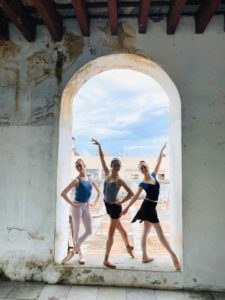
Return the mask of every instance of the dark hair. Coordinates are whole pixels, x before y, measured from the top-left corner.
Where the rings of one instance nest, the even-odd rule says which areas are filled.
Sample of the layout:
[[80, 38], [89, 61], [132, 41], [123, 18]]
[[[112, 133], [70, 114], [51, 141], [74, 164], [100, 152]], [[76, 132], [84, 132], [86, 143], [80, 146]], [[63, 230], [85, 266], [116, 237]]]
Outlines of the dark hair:
[[141, 165], [146, 165], [144, 166], [149, 167], [147, 163], [143, 160], [141, 161], [140, 161], [138, 166], [139, 166], [140, 169]]
[[119, 159], [115, 157], [115, 158], [112, 159], [110, 165], [112, 168], [112, 165], [114, 162], [118, 162], [120, 165], [121, 167], [121, 163], [120, 159]]

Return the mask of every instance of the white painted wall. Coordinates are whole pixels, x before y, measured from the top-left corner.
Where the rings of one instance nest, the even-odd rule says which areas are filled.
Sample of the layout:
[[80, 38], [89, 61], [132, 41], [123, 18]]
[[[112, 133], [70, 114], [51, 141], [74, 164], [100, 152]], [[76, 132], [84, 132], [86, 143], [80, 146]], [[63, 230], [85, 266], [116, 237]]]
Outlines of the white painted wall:
[[[53, 282], [64, 280], [71, 282], [70, 275], [45, 262], [53, 258], [56, 205], [56, 183], [57, 165], [63, 169], [63, 160], [57, 163], [59, 108], [63, 89], [77, 70], [85, 64], [97, 57], [113, 53], [129, 52], [149, 57], [166, 71], [177, 87], [181, 97], [182, 127], [182, 175], [178, 169], [177, 174], [183, 181], [182, 194], [183, 250], [183, 272], [179, 274], [140, 274], [139, 278], [132, 277], [131, 285], [153, 286], [153, 280], [160, 282], [155, 287], [185, 287], [199, 289], [225, 290], [225, 220], [224, 216], [225, 206], [224, 196], [225, 188], [223, 182], [225, 166], [225, 138], [224, 134], [225, 122], [225, 90], [224, 86], [225, 64], [224, 56], [225, 46], [225, 34], [223, 30], [223, 16], [218, 16], [213, 18], [203, 35], [194, 35], [194, 20], [190, 17], [182, 17], [175, 35], [171, 36], [166, 35], [166, 20], [157, 23], [149, 22], [149, 28], [146, 35], [138, 35], [137, 30], [137, 20], [125, 21], [120, 27], [119, 37], [110, 37], [109, 30], [104, 21], [91, 21], [91, 38], [80, 39], [79, 29], [74, 20], [65, 23], [66, 31], [75, 34], [67, 36], [66, 42], [54, 44], [50, 42], [50, 37], [45, 28], [40, 25], [36, 42], [32, 43], [26, 42], [17, 30], [11, 25], [12, 43], [5, 43], [0, 50], [0, 166], [0, 201], [1, 205], [0, 216], [0, 268], [9, 278], [19, 280], [32, 279]], [[61, 51], [66, 57], [63, 66], [62, 83], [57, 84], [55, 69], [57, 58], [57, 51]], [[122, 280], [125, 275], [118, 270], [117, 276], [106, 274], [103, 283], [130, 284]], [[89, 282], [84, 275], [78, 283]], [[102, 275], [97, 277], [95, 283], [101, 283]], [[172, 155], [176, 160], [176, 151]], [[68, 176], [65, 169], [63, 175]], [[66, 145], [67, 151], [71, 145]], [[176, 192], [180, 189], [178, 185]]]

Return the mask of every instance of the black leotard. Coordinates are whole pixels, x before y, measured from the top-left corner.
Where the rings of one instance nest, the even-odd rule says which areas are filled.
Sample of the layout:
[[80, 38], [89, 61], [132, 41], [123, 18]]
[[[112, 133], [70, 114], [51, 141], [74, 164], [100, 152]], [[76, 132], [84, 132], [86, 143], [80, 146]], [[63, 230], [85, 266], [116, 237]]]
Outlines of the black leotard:
[[142, 203], [142, 204], [136, 215], [134, 217], [132, 221], [133, 222], [137, 221], [135, 220], [140, 220], [140, 222], [144, 221], [148, 221], [152, 223], [159, 223], [159, 219], [158, 218], [156, 209], [158, 197], [159, 195], [160, 185], [156, 178], [155, 174], [151, 172], [151, 176], [155, 179], [155, 184], [152, 184], [143, 182], [139, 183], [139, 186], [143, 188], [146, 192], [146, 196]]

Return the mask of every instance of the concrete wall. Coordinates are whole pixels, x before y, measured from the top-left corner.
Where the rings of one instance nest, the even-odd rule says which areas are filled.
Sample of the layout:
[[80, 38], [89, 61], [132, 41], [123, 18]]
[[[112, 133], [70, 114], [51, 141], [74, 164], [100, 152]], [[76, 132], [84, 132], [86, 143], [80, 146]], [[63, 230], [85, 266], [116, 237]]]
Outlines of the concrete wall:
[[[0, 192], [1, 207], [0, 212], [0, 269], [5, 276], [13, 280], [44, 280], [48, 282], [71, 282], [95, 284], [115, 284], [172, 288], [180, 288], [184, 287], [200, 289], [225, 290], [225, 220], [224, 216], [225, 206], [224, 196], [225, 188], [223, 182], [225, 166], [225, 90], [224, 86], [225, 64], [224, 56], [225, 46], [225, 34], [223, 30], [223, 16], [214, 17], [203, 35], [194, 35], [194, 20], [190, 17], [183, 17], [174, 36], [166, 36], [166, 20], [156, 23], [150, 22], [147, 34], [141, 36], [137, 32], [137, 20], [123, 21], [120, 25], [118, 37], [111, 37], [108, 25], [105, 21], [92, 21], [91, 26], [91, 38], [82, 38], [76, 22], [71, 20], [65, 23], [65, 37], [62, 43], [53, 44], [49, 35], [43, 26], [38, 27], [38, 35], [35, 43], [27, 43], [14, 26], [10, 27], [12, 42], [1, 42], [0, 53]], [[60, 101], [63, 90], [68, 81], [80, 67], [94, 58], [108, 54], [125, 52], [139, 54], [150, 58], [161, 66], [173, 80], [179, 91], [182, 103], [182, 174], [183, 190], [183, 268], [182, 273], [177, 274], [158, 273], [150, 274], [142, 273], [125, 276], [120, 270], [104, 275], [100, 269], [96, 274], [74, 270], [73, 272], [57, 267], [53, 264], [55, 231], [58, 135]]]

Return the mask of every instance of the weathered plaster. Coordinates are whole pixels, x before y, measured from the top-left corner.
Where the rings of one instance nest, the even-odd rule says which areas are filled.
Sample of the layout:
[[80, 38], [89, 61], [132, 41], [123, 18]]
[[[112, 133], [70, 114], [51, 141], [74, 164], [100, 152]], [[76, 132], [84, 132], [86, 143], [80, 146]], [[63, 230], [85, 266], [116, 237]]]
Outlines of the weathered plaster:
[[105, 29], [106, 39], [103, 43], [103, 45], [112, 49], [112, 51], [117, 52], [124, 52], [133, 53], [137, 52], [137, 51], [134, 46], [135, 36], [136, 38], [136, 33], [134, 29], [129, 23], [130, 22], [120, 22], [118, 25], [118, 35], [113, 38], [110, 39], [110, 29], [108, 25]]
[[67, 50], [69, 60], [72, 61], [76, 60], [82, 53], [84, 49], [85, 44], [84, 42], [84, 38], [80, 36], [76, 35], [71, 32], [67, 32], [64, 37], [64, 40], [63, 44], [64, 46]]
[[[15, 119], [15, 115], [18, 110], [19, 101], [18, 97], [19, 81], [19, 77], [18, 70], [11, 68], [0, 67], [0, 86], [1, 90], [0, 99], [0, 125], [3, 126], [11, 125], [14, 123]], [[14, 111], [14, 114], [11, 112]]]
[[4, 262], [0, 264], [0, 273], [2, 272], [7, 279], [18, 281], [28, 281], [26, 280], [43, 281], [51, 284], [58, 283], [80, 284], [84, 283], [88, 285], [100, 285], [123, 286], [130, 286], [139, 287], [139, 286], [156, 288], [165, 287], [172, 289], [177, 288], [182, 288], [179, 278], [182, 274], [171, 272], [165, 272], [161, 274], [157, 272], [148, 272], [148, 274], [144, 271], [139, 271], [135, 273], [133, 270], [109, 270], [101, 267], [93, 269], [87, 267], [83, 268], [78, 266], [75, 268], [56, 265], [52, 260], [43, 260], [34, 256], [28, 259], [26, 254], [19, 254], [16, 258], [13, 253], [9, 253], [5, 258]]
[[53, 74], [54, 67], [53, 67], [55, 63], [55, 55], [52, 55], [52, 51], [50, 49], [46, 49], [44, 50], [38, 51], [33, 54], [27, 59], [28, 69], [28, 77], [29, 81], [36, 81], [40, 79], [41, 78], [46, 77], [46, 75]]
[[15, 227], [7, 227], [8, 232], [12, 231], [13, 230], [19, 231], [23, 231], [27, 233], [28, 237], [29, 238], [39, 240], [44, 240], [44, 237], [42, 236], [40, 236], [36, 234], [26, 230], [26, 229]]
[[10, 59], [17, 55], [21, 50], [21, 48], [17, 45], [11, 41], [0, 41], [0, 59]]
[[[43, 80], [38, 82], [31, 88], [30, 94], [30, 98], [32, 99], [36, 99], [35, 101], [31, 101], [31, 106], [30, 104], [31, 112], [31, 117], [29, 121], [32, 125], [41, 125], [41, 124], [45, 125], [49, 125], [54, 123], [55, 114], [57, 113], [57, 103], [59, 102], [58, 93], [58, 89], [56, 89], [58, 79], [54, 78], [55, 77], [45, 76], [47, 77]], [[47, 93], [45, 92], [48, 91]]]

